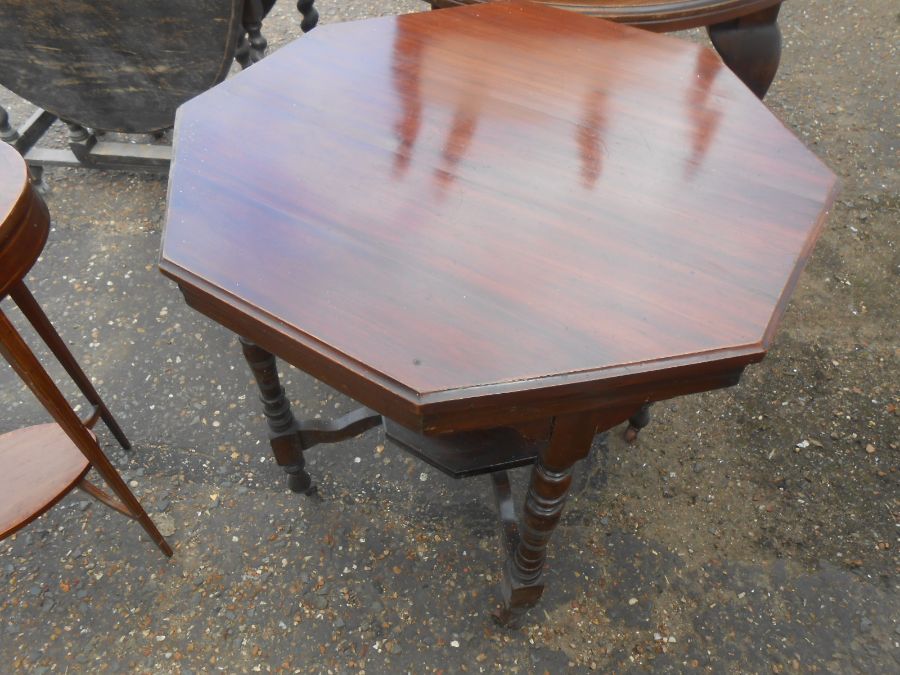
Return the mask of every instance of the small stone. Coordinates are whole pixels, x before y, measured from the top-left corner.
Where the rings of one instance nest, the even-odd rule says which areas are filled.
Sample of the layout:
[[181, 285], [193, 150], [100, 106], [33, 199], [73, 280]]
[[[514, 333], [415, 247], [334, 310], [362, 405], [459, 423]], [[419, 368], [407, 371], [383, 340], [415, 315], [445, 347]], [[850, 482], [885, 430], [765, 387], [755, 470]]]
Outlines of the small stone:
[[155, 516], [154, 521], [158, 529], [163, 536], [166, 537], [173, 535], [176, 529], [174, 520], [170, 514], [166, 513], [160, 513]]
[[869, 443], [871, 444], [867, 444], [865, 449], [868, 454], [873, 454], [876, 452], [876, 448], [873, 444]]
[[459, 648], [460, 644], [459, 641], [454, 639], [450, 643], [451, 646], [455, 648]]
[[637, 604], [638, 603], [638, 599], [633, 597], [628, 600], [628, 604], [629, 606], [633, 606]]

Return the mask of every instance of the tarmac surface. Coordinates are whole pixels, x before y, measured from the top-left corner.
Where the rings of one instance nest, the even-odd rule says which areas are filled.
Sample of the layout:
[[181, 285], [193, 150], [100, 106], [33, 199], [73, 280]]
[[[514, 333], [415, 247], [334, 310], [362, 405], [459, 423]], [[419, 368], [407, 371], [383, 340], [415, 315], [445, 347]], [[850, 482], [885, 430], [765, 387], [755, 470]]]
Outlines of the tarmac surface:
[[[0, 546], [0, 671], [29, 673], [384, 672], [900, 672], [898, 432], [900, 304], [898, 121], [900, 15], [894, 0], [790, 0], [782, 9], [784, 58], [766, 104], [842, 178], [842, 192], [769, 355], [734, 389], [664, 402], [634, 447], [623, 443], [620, 428], [597, 440], [550, 545], [546, 593], [521, 630], [507, 630], [492, 623], [502, 559], [488, 478], [455, 481], [385, 443], [381, 430], [306, 453], [320, 498], [291, 494], [269, 451], [256, 391], [234, 335], [187, 308], [176, 288], [155, 269], [167, 191], [164, 177], [58, 168], [45, 173], [54, 230], [28, 283], [134, 442], [134, 451], [123, 453], [104, 430], [99, 439], [177, 551], [166, 560], [136, 525], [78, 492]], [[350, 410], [354, 403], [285, 365], [283, 380], [299, 416], [333, 416]], [[46, 414], [8, 368], [0, 368], [0, 432], [47, 420]], [[322, 23], [427, 9], [419, 2], [349, 3], [319, 0]], [[281, 2], [263, 28], [273, 48], [301, 35], [293, 3]], [[32, 107], [2, 88], [0, 101], [20, 124]], [[519, 504], [528, 473], [513, 473]], [[61, 127], [49, 142], [65, 141]]]

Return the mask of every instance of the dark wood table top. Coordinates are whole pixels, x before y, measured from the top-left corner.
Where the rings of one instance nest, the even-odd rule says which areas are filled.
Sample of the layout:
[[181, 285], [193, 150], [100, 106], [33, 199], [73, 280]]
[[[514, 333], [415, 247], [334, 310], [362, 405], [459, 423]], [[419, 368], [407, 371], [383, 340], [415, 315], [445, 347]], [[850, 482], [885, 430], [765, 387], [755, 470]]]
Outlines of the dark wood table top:
[[837, 179], [709, 50], [688, 42], [536, 5], [502, 2], [435, 12], [324, 26], [183, 106], [179, 113], [160, 270], [178, 281], [190, 304], [342, 391], [409, 426], [438, 431], [594, 407], [620, 395], [641, 396], [685, 376], [734, 372], [762, 358], [831, 203]]

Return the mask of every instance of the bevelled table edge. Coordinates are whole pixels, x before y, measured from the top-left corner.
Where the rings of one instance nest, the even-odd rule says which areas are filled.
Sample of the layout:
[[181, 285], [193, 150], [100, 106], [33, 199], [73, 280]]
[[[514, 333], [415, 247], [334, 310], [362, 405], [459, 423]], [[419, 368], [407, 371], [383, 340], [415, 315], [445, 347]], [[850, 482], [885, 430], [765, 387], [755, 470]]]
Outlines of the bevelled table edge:
[[[350, 397], [411, 429], [425, 433], [439, 433], [515, 423], [558, 414], [634, 402], [635, 406], [652, 401], [736, 384], [745, 366], [762, 360], [766, 352], [762, 342], [644, 362], [543, 377], [485, 384], [421, 393], [340, 352], [239, 298], [222, 290], [161, 256], [158, 264], [161, 273], [176, 282], [189, 306], [236, 333], [258, 344], [285, 361]], [[669, 391], [674, 382], [678, 391], [654, 398], [653, 391]], [[549, 412], [540, 415], [536, 408]]]
[[795, 291], [800, 278], [808, 263], [817, 242], [822, 233], [835, 204], [838, 195], [841, 189], [841, 181], [822, 160], [816, 157], [817, 161], [831, 174], [831, 183], [814, 225], [810, 230], [779, 297], [763, 335], [761, 343], [764, 348], [768, 349], [774, 338], [789, 303]]

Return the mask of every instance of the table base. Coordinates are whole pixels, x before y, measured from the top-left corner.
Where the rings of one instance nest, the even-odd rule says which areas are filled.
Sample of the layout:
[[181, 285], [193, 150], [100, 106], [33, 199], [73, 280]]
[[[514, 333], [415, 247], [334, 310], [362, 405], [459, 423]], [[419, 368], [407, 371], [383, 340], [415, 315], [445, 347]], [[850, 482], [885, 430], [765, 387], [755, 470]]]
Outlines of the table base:
[[[648, 419], [646, 406], [572, 413], [554, 418], [546, 428], [546, 438], [531, 438], [515, 428], [498, 428], [427, 437], [405, 428], [364, 406], [334, 420], [296, 420], [280, 380], [274, 355], [246, 338], [240, 338], [243, 353], [258, 385], [269, 432], [269, 441], [277, 462], [287, 474], [290, 490], [311, 495], [317, 490], [306, 469], [303, 451], [319, 444], [343, 441], [380, 425], [384, 425], [387, 439], [455, 478], [490, 473], [500, 525], [501, 540], [507, 556], [501, 588], [502, 606], [492, 615], [502, 625], [515, 627], [540, 598], [544, 587], [542, 579], [547, 547], [562, 513], [571, 483], [573, 466], [589, 454], [594, 436], [630, 418], [632, 427], [644, 426]], [[507, 469], [533, 464], [530, 481], [521, 519], [517, 518]]]

